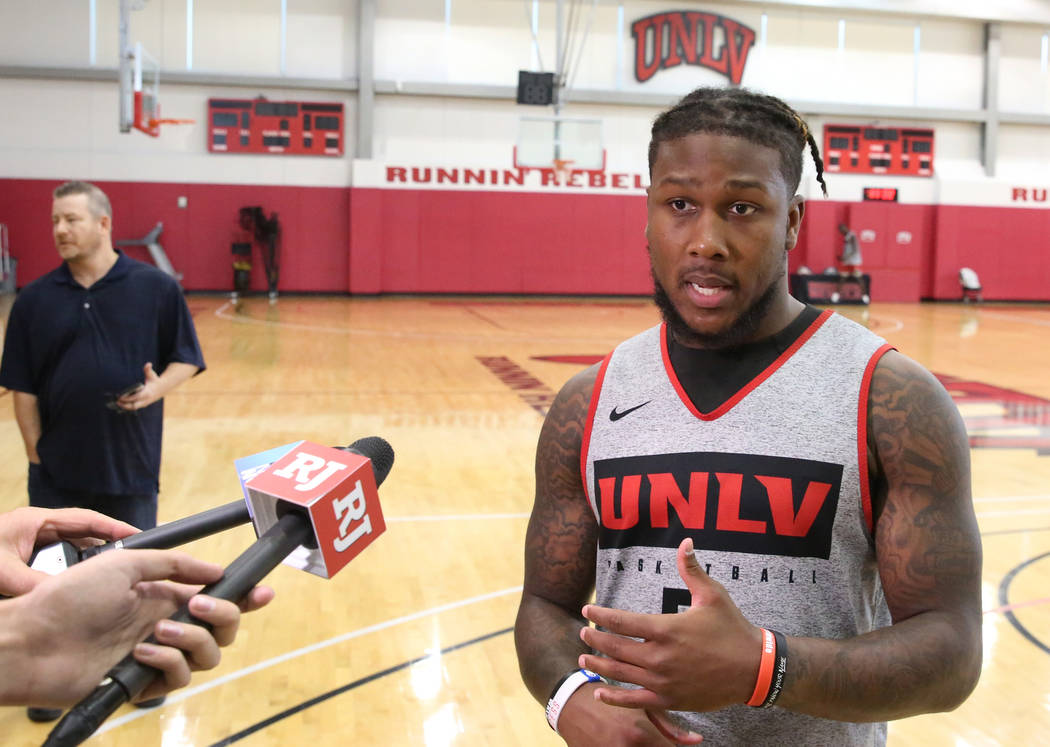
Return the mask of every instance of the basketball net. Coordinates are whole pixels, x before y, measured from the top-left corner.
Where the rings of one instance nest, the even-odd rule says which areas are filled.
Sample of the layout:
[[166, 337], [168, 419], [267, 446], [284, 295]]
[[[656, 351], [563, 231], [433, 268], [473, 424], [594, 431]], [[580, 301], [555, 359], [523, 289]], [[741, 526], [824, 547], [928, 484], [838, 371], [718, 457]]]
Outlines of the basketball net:
[[553, 161], [553, 169], [556, 175], [556, 180], [560, 185], [564, 185], [568, 183], [572, 173], [571, 165], [575, 161], [572, 159], [561, 159], [555, 158]]

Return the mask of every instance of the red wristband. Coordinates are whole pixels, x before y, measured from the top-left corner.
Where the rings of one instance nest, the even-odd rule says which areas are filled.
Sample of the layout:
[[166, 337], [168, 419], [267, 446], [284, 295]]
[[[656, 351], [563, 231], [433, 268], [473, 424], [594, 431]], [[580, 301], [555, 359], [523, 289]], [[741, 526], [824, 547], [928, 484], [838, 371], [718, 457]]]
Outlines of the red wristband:
[[776, 642], [773, 633], [766, 629], [762, 629], [763, 638], [762, 645], [761, 659], [754, 691], [746, 705], [754, 707], [761, 706], [765, 701], [770, 689], [776, 655]]

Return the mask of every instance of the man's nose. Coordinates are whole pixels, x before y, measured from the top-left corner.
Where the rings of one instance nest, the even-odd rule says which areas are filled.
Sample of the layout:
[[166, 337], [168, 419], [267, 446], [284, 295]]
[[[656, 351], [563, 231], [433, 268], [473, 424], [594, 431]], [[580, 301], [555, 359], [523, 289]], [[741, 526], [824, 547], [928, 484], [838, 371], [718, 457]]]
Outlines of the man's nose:
[[691, 255], [704, 257], [709, 259], [722, 258], [728, 255], [726, 240], [724, 219], [712, 210], [704, 210], [698, 216], [695, 222], [688, 246], [688, 250]]

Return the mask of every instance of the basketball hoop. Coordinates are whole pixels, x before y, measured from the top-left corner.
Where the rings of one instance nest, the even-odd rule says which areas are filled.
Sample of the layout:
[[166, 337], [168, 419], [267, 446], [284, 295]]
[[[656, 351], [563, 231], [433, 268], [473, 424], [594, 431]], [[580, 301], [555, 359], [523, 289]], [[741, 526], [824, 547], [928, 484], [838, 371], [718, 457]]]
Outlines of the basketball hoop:
[[[162, 124], [196, 124], [196, 120], [183, 120], [159, 118], [161, 111], [161, 104], [154, 99], [149, 103], [150, 97], [145, 96], [141, 90], [136, 90], [134, 94], [134, 119], [131, 126], [146, 133], [152, 138], [160, 137]], [[152, 106], [148, 106], [151, 102]]]
[[[162, 118], [160, 114], [160, 94], [159, 90], [160, 72], [159, 64], [142, 46], [140, 42], [126, 49], [121, 59], [120, 84], [121, 88], [120, 125], [121, 132], [129, 132], [134, 128], [152, 137], [159, 137], [161, 124], [194, 124], [196, 120], [188, 119]], [[122, 43], [126, 35], [122, 25]]]
[[134, 96], [134, 112], [133, 127], [153, 137], [158, 137], [161, 125], [172, 125], [195, 124], [195, 119], [159, 118], [159, 103], [154, 97], [146, 95], [141, 91], [135, 91]]

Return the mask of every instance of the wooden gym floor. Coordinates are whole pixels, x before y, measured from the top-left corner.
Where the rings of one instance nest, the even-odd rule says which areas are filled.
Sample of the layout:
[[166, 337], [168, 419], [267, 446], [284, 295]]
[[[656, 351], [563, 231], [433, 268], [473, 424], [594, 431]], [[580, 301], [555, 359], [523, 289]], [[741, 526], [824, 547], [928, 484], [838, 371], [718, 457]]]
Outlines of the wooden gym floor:
[[[385, 437], [397, 452], [393, 471], [379, 493], [389, 530], [334, 579], [327, 581], [281, 566], [267, 580], [278, 592], [271, 607], [246, 617], [238, 639], [216, 671], [196, 674], [193, 683], [151, 712], [124, 707], [86, 744], [107, 745], [511, 745], [559, 744], [519, 679], [511, 632], [520, 590], [523, 536], [532, 499], [534, 447], [547, 402], [567, 378], [629, 335], [657, 321], [652, 305], [642, 300], [282, 297], [275, 305], [250, 297], [237, 309], [224, 297], [189, 296], [209, 369], [168, 398], [160, 503], [160, 521], [174, 520], [239, 498], [233, 459], [302, 438], [340, 445], [371, 434]], [[958, 400], [973, 437], [974, 494], [984, 545], [985, 669], [975, 694], [954, 713], [908, 719], [890, 725], [890, 745], [1045, 745], [1050, 729], [1050, 371], [1050, 306], [878, 305], [840, 308], [940, 375]], [[8, 397], [0, 396], [0, 459], [9, 467], [0, 474], [0, 511], [25, 503], [25, 456]], [[255, 539], [250, 527], [241, 527], [187, 546], [190, 553], [226, 564]], [[51, 727], [28, 722], [21, 708], [0, 708], [0, 732], [4, 745], [39, 745]], [[5, 320], [10, 295], [0, 308]]]

